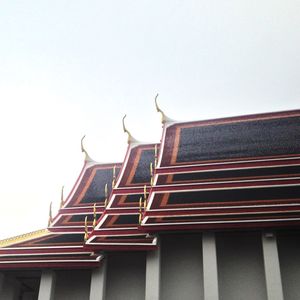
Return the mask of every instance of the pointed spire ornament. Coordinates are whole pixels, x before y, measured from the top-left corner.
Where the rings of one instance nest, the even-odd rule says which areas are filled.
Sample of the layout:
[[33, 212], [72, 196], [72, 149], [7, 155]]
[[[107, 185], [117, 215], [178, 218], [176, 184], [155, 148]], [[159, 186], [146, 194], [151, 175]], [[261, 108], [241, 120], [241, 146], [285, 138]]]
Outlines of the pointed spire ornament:
[[61, 195], [60, 208], [62, 208], [64, 204], [64, 186], [62, 186], [61, 191]]
[[49, 213], [48, 226], [49, 228], [53, 220], [52, 215], [52, 202], [50, 202], [49, 211]]
[[140, 197], [139, 202], [139, 225], [141, 225], [142, 218], [142, 214], [143, 202], [142, 197]]
[[146, 200], [147, 196], [147, 187], [148, 186], [144, 185], [144, 200]]
[[142, 211], [143, 203], [142, 205], [143, 200], [142, 202], [142, 197], [140, 197], [139, 200], [139, 211]]
[[114, 164], [113, 171], [113, 177], [112, 184], [112, 188], [114, 188], [116, 183], [116, 167]]
[[127, 139], [128, 144], [136, 143], [138, 142], [132, 135], [126, 127], [125, 122], [126, 114], [125, 114], [122, 120], [123, 128], [124, 133], [127, 133], [128, 137], [128, 141]]
[[158, 161], [158, 157], [157, 144], [155, 144], [154, 153], [154, 166], [156, 169]]
[[164, 124], [171, 121], [173, 120], [166, 116], [166, 115], [161, 109], [158, 104], [158, 103], [157, 99], [159, 95], [158, 93], [155, 97], [155, 104], [157, 112], [159, 112], [161, 115], [161, 123]]
[[96, 224], [97, 215], [96, 208], [96, 202], [93, 207], [93, 230], [95, 228]]
[[148, 186], [144, 185], [144, 210], [146, 210], [147, 204], [147, 187]]
[[154, 163], [150, 162], [150, 185], [153, 186], [153, 182], [154, 178], [153, 173], [153, 164]]
[[104, 190], [105, 192], [105, 197], [104, 206], [107, 207], [108, 201], [108, 186], [106, 182]]
[[88, 218], [86, 215], [84, 223], [85, 230], [83, 231], [85, 232], [84, 235], [84, 242], [86, 242], [88, 238], [88, 233], [87, 218]]
[[84, 154], [85, 152], [85, 161], [88, 162], [94, 162], [94, 161], [89, 155], [84, 146], [83, 141], [85, 138], [85, 134], [81, 139], [81, 150]]

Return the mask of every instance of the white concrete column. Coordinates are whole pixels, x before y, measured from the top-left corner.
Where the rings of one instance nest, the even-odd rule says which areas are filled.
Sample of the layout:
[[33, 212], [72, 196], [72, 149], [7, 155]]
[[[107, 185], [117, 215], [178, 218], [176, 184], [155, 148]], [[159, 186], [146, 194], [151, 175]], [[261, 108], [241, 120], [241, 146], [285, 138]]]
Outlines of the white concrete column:
[[42, 273], [41, 278], [39, 292], [38, 300], [53, 300], [54, 298], [55, 287], [56, 281], [56, 275], [54, 271], [50, 270], [44, 270]]
[[105, 299], [106, 289], [106, 284], [107, 264], [107, 257], [104, 257], [102, 261], [102, 262], [101, 266], [96, 268], [92, 270], [91, 280], [90, 291], [90, 300], [103, 300]]
[[262, 243], [264, 262], [265, 271], [266, 285], [268, 300], [283, 300], [283, 294], [281, 277], [280, 270], [279, 259], [277, 245], [276, 235], [273, 233], [262, 233]]
[[213, 232], [204, 232], [202, 238], [203, 263], [203, 270], [204, 292], [204, 300], [219, 300], [218, 283], [217, 262], [216, 243], [215, 236]]
[[159, 300], [160, 298], [160, 253], [161, 251], [159, 241], [158, 239], [158, 249], [150, 251], [147, 252], [146, 263], [146, 279], [145, 296], [145, 300]]

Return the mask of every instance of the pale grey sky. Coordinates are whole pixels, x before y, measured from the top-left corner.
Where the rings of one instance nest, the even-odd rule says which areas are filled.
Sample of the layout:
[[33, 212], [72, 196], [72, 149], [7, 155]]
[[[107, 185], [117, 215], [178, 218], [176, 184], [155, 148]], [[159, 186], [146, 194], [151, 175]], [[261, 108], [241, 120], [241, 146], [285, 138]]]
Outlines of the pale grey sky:
[[144, 141], [160, 141], [161, 127], [154, 105], [154, 95], [159, 92], [161, 106], [170, 117], [180, 120], [192, 120], [300, 108], [300, 1], [282, 0], [174, 1], [124, 1], [67, 1], [61, 0], [42, 1], [36, 0], [18, 1], [5, 0], [0, 2], [0, 129], [2, 144], [0, 148], [0, 238], [46, 227], [49, 204], [52, 200], [56, 208], [60, 202], [60, 185], [65, 185], [66, 193], [70, 190], [83, 164], [83, 156], [80, 151], [80, 137], [86, 133], [86, 147], [94, 159], [101, 162], [122, 161], [126, 150], [126, 137], [122, 131], [121, 121], [123, 114], [127, 113], [128, 127], [137, 138]]

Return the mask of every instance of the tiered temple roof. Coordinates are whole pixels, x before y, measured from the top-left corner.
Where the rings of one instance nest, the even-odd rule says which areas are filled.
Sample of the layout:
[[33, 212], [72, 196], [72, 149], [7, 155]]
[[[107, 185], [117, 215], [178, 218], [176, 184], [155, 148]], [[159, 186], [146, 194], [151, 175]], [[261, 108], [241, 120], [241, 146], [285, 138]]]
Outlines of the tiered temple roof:
[[103, 212], [105, 208], [105, 195], [104, 191], [106, 183], [113, 181], [113, 172], [117, 175], [120, 169], [120, 164], [99, 164], [92, 161], [86, 157], [85, 163], [79, 176], [73, 188], [65, 201], [62, 193], [61, 206], [56, 216], [52, 218], [51, 207], [50, 212], [48, 228], [32, 233], [0, 242], [0, 268], [34, 268], [47, 267], [51, 268], [56, 267], [91, 267], [99, 264], [103, 256], [92, 251], [85, 249], [84, 240], [85, 231], [91, 231], [95, 225], [97, 219]]
[[127, 153], [119, 176], [114, 185], [106, 208], [104, 212], [101, 216], [95, 228], [87, 241], [87, 245], [91, 245], [92, 249], [102, 250], [106, 249], [113, 250], [150, 250], [156, 248], [156, 238], [145, 233], [140, 229], [141, 213], [141, 204], [147, 196], [151, 188], [151, 184], [150, 164], [154, 162], [155, 156], [155, 149], [156, 145], [150, 144], [137, 144], [133, 145], [129, 143]]
[[228, 229], [237, 228], [286, 226], [299, 225], [300, 217], [299, 212], [300, 156], [300, 125], [299, 110], [279, 113], [264, 114], [212, 120], [181, 123], [170, 123], [164, 126], [163, 137], [158, 162], [155, 171], [154, 184], [150, 192], [147, 208], [143, 215], [142, 227], [150, 231], [189, 229]]
[[91, 267], [98, 265], [103, 258], [103, 251], [154, 250], [157, 246], [157, 235], [163, 232], [177, 230], [226, 230], [254, 228], [267, 228], [298, 227], [300, 223], [300, 110], [191, 122], [178, 122], [168, 119], [157, 105], [157, 109], [162, 115], [163, 131], [161, 143], [153, 144], [139, 143], [124, 126], [124, 130], [128, 135], [128, 149], [123, 163], [100, 164], [93, 161], [82, 146], [82, 150], [86, 155], [83, 168], [72, 190], [65, 201], [62, 194], [60, 210], [53, 219], [50, 212], [49, 225], [46, 229], [9, 239], [0, 241], [0, 269], [16, 268]]

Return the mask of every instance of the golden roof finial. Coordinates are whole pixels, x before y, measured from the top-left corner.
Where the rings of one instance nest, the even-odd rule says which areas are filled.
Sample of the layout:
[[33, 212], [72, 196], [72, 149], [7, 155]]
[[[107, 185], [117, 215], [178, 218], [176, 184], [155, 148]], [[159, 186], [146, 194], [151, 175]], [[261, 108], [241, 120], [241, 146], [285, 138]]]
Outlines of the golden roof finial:
[[127, 139], [128, 144], [134, 143], [138, 142], [137, 141], [132, 135], [127, 128], [126, 129], [125, 122], [126, 114], [125, 114], [122, 120], [123, 128], [124, 133], [127, 133], [128, 137], [128, 141]]
[[139, 211], [143, 210], [142, 209], [142, 205], [143, 207], [142, 202], [142, 197], [140, 197], [139, 202]]
[[143, 206], [142, 201], [142, 197], [140, 197], [139, 202], [139, 223], [141, 226], [142, 216], [142, 210]]
[[147, 187], [148, 186], [144, 185], [144, 210], [146, 210], [147, 202]]
[[112, 188], [114, 188], [116, 183], [116, 167], [114, 164], [113, 171], [113, 177], [112, 184]]
[[53, 220], [52, 215], [52, 202], [50, 202], [49, 211], [49, 213], [48, 226], [49, 228]]
[[60, 208], [62, 208], [64, 203], [64, 186], [62, 186], [61, 191], [61, 197]]
[[81, 139], [81, 150], [84, 154], [85, 152], [85, 161], [88, 162], [93, 162], [94, 160], [90, 157], [83, 144], [83, 140], [85, 139], [85, 134]]
[[93, 210], [93, 230], [95, 228], [96, 224], [97, 213], [96, 210], [96, 203], [94, 203]]
[[150, 176], [150, 183], [152, 187], [153, 185], [153, 178], [154, 180], [153, 173], [153, 164], [154, 163], [150, 162], [150, 174], [151, 178]]
[[147, 196], [147, 187], [148, 186], [144, 185], [144, 200], [146, 200]]
[[158, 157], [157, 144], [155, 144], [154, 153], [154, 166], [156, 169], [158, 161]]
[[88, 233], [87, 218], [88, 218], [86, 215], [84, 223], [85, 230], [83, 231], [85, 231], [84, 236], [84, 241], [86, 242], [88, 238]]
[[155, 104], [157, 112], [159, 112], [161, 115], [161, 120], [162, 124], [164, 124], [170, 121], [172, 121], [171, 119], [166, 116], [166, 115], [161, 109], [158, 105], [158, 103], [157, 99], [159, 95], [158, 93], [155, 97]]
[[105, 189], [105, 199], [104, 206], [107, 207], [108, 199], [108, 185], [106, 182], [105, 186], [104, 191]]

